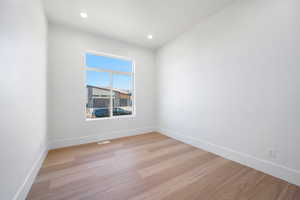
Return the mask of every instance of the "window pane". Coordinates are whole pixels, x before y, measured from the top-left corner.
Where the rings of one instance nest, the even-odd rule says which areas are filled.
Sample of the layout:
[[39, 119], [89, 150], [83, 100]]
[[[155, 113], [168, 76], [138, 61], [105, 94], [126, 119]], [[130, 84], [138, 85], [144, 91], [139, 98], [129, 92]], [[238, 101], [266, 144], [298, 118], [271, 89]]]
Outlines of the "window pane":
[[89, 118], [98, 118], [109, 117], [110, 115], [110, 89], [108, 89], [108, 87], [110, 83], [110, 77], [109, 73], [105, 72], [86, 71], [86, 88], [87, 94], [86, 113], [86, 117]]
[[102, 72], [90, 71], [86, 71], [86, 85], [101, 87], [108, 87], [110, 84], [110, 76], [108, 72]]
[[112, 70], [124, 72], [132, 72], [132, 61], [116, 58], [109, 57], [105, 56], [95, 55], [96, 54], [87, 53], [86, 56], [86, 63], [87, 67], [90, 67], [102, 69]]
[[114, 116], [125, 115], [131, 115], [133, 111], [132, 102], [132, 77], [127, 75], [123, 75], [115, 74], [113, 76], [113, 114]]

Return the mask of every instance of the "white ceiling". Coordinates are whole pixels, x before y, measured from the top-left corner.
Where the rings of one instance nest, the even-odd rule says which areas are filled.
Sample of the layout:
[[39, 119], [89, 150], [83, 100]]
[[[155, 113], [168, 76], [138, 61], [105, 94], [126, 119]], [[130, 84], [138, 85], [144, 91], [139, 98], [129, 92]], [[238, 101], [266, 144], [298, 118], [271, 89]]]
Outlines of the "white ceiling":
[[[200, 22], [201, 19], [216, 12], [234, 0], [44, 0], [47, 16], [50, 22], [71, 25], [86, 31], [96, 33], [127, 42], [154, 49], [159, 47], [178, 36], [194, 25]], [[87, 12], [88, 18], [84, 19], [80, 17], [80, 12]], [[147, 39], [147, 34], [153, 34], [153, 40]]]

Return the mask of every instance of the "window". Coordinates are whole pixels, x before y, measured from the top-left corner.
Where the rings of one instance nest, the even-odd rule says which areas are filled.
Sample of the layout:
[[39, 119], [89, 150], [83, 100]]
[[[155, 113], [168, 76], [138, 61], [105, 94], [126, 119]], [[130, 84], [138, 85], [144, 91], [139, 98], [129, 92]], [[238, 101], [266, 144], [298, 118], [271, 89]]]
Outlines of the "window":
[[134, 102], [134, 84], [133, 61], [129, 59], [117, 57], [118, 56], [108, 56], [104, 54], [92, 53], [86, 53], [85, 56], [86, 82], [86, 119], [107, 118], [112, 118], [122, 116], [128, 116], [133, 114]]

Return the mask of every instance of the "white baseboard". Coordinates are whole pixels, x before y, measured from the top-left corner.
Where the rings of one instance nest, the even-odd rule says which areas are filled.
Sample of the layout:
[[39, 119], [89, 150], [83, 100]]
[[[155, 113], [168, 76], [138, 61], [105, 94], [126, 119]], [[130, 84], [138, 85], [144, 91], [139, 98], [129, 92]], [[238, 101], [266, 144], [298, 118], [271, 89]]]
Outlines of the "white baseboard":
[[221, 146], [205, 141], [192, 137], [186, 136], [181, 133], [175, 132], [174, 131], [161, 128], [160, 127], [157, 131], [163, 134], [183, 142], [202, 149], [213, 153], [225, 158], [239, 163], [254, 169], [261, 171], [265, 173], [284, 180], [293, 184], [300, 186], [300, 171], [281, 165], [265, 160], [243, 153], [236, 151], [226, 147]]
[[156, 130], [154, 127], [144, 127], [146, 128], [141, 128], [125, 130], [109, 132], [104, 133], [80, 137], [77, 137], [65, 139], [51, 140], [50, 138], [49, 145], [49, 149], [54, 149], [71, 146], [89, 143], [100, 141], [124, 137], [137, 135], [152, 132]]
[[47, 145], [44, 145], [38, 157], [34, 163], [28, 174], [25, 179], [23, 183], [15, 195], [13, 199], [14, 200], [25, 200], [28, 194], [35, 179], [45, 159], [47, 155], [48, 151]]

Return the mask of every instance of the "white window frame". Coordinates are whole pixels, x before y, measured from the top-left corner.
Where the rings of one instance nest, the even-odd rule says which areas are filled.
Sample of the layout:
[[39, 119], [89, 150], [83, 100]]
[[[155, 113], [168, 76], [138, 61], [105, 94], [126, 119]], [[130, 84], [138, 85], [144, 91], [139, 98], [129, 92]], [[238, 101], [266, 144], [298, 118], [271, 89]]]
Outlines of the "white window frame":
[[[130, 58], [123, 56], [119, 56], [111, 54], [105, 53], [88, 50], [84, 52], [83, 57], [85, 79], [85, 90], [87, 85], [86, 82], [86, 72], [89, 71], [104, 72], [108, 72], [110, 77], [110, 84], [108, 88], [109, 90], [110, 88], [110, 117], [96, 118], [87, 118], [86, 115], [86, 111], [85, 113], [85, 117], [86, 121], [103, 120], [112, 119], [131, 118], [135, 117], [136, 113], [136, 109], [135, 104], [136, 103], [135, 98], [135, 61], [131, 58]], [[132, 84], [131, 82], [132, 90], [132, 95], [131, 99], [132, 103], [132, 114], [128, 115], [113, 116], [113, 86], [113, 74], [115, 74], [128, 75], [132, 77]], [[103, 69], [92, 67], [88, 67], [86, 63], [86, 54], [91, 54], [99, 56], [103, 56], [107, 57], [120, 59], [128, 61], [131, 61], [132, 65], [132, 72], [125, 72], [114, 70]], [[85, 103], [85, 111], [86, 109], [86, 101]]]

